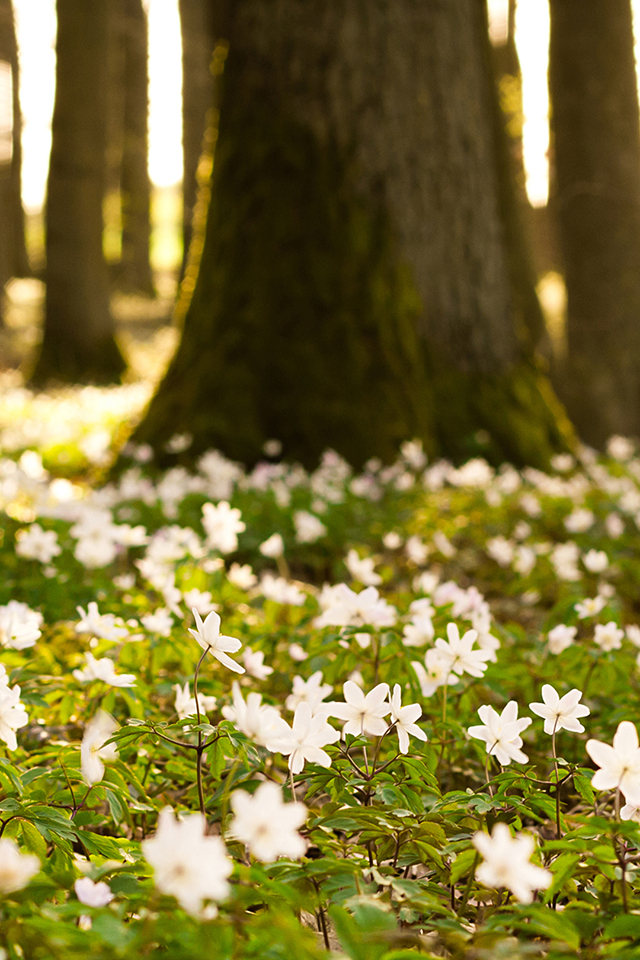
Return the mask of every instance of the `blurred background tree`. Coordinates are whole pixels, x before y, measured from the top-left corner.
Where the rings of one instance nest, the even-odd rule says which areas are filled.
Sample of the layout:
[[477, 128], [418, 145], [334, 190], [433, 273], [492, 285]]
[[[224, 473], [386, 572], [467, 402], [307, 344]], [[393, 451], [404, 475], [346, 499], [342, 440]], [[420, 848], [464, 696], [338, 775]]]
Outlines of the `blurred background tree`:
[[112, 0], [90, 4], [84, 0], [57, 0], [56, 89], [52, 128], [52, 142], [46, 202], [46, 297], [43, 340], [32, 378], [33, 384], [44, 385], [51, 381], [108, 383], [117, 380], [126, 367], [114, 336], [115, 328], [110, 308], [108, 271], [103, 252], [103, 205], [106, 177], [106, 138], [109, 17]]
[[180, 19], [182, 32], [183, 106], [183, 183], [182, 187], [183, 209], [183, 258], [181, 272], [184, 276], [192, 237], [194, 215], [199, 187], [198, 170], [203, 152], [208, 153], [211, 148], [205, 141], [206, 132], [214, 130], [214, 100], [212, 60], [215, 43], [213, 5], [209, 0], [179, 0]]
[[[584, 439], [600, 446], [611, 432], [638, 433], [639, 200], [640, 152], [632, 0], [552, 0], [551, 73], [553, 135], [548, 158], [542, 158], [550, 124], [542, 112], [532, 120], [532, 76], [545, 83], [549, 5], [543, 0], [490, 0], [490, 28], [483, 0], [453, 0], [445, 5], [373, 1], [364, 8], [319, 1], [106, 0], [98, 5], [58, 0], [57, 80], [46, 216], [46, 267], [37, 247], [44, 233], [30, 212], [28, 238], [34, 269], [47, 285], [43, 344], [33, 382], [119, 382], [127, 359], [144, 376], [146, 360], [131, 360], [134, 336], [149, 337], [168, 316], [177, 279], [182, 284], [167, 342], [183, 340], [138, 435], [162, 452], [174, 432], [194, 435], [184, 463], [212, 444], [249, 463], [260, 457], [265, 439], [281, 438], [285, 454], [311, 464], [328, 444], [357, 464], [374, 454], [390, 460], [400, 440], [419, 434], [430, 454], [544, 464], [552, 452], [572, 443], [572, 432], [548, 382], [550, 375]], [[1, 140], [10, 144], [0, 160], [0, 282], [28, 273], [19, 182], [21, 139], [13, 7], [18, 13], [19, 40], [35, 27], [27, 0], [0, 0]], [[149, 76], [172, 75], [151, 111], [166, 111], [178, 94], [181, 78], [157, 58], [157, 24], [171, 19], [174, 45], [182, 44], [182, 137], [164, 148], [183, 164], [181, 210], [178, 189], [150, 183]], [[569, 297], [568, 322], [562, 314], [565, 279]], [[15, 317], [0, 336], [4, 350]], [[10, 299], [27, 287], [8, 284]]]
[[551, 389], [530, 359], [543, 323], [512, 208], [504, 142], [490, 67], [485, 10], [476, 0], [452, 0], [447, 5], [373, 4], [367, 8], [291, 0], [276, 7], [261, 0], [238, 0], [217, 24], [217, 57], [226, 58], [206, 237], [198, 280], [175, 359], [135, 437], [162, 450], [173, 431], [192, 433], [191, 456], [213, 446], [248, 463], [256, 460], [269, 437], [281, 439], [285, 454], [310, 465], [330, 445], [356, 464], [375, 454], [390, 460], [402, 438], [421, 435], [431, 453], [460, 457], [474, 453], [541, 464], [570, 437]]
[[11, 0], [0, 0], [0, 84], [2, 88], [0, 95], [0, 103], [3, 107], [0, 111], [0, 292], [11, 277], [28, 277], [30, 270], [25, 241], [24, 215], [21, 196], [21, 118], [19, 98], [19, 69], [14, 19]]
[[559, 226], [568, 299], [567, 350], [560, 392], [583, 440], [600, 448], [612, 433], [640, 436], [640, 128], [631, 0], [551, 0], [550, 85], [555, 156], [555, 209]]
[[148, 85], [148, 30], [147, 17], [141, 0], [111, 0], [112, 27], [110, 36], [112, 61], [116, 67], [111, 71], [112, 85], [110, 92], [111, 103], [120, 106], [120, 115], [116, 120], [114, 133], [119, 144], [119, 174], [117, 185], [119, 189], [121, 220], [121, 254], [115, 270], [115, 280], [117, 288], [124, 291], [153, 297], [155, 292], [150, 259], [151, 215], [151, 184], [148, 167], [148, 116], [149, 108]]

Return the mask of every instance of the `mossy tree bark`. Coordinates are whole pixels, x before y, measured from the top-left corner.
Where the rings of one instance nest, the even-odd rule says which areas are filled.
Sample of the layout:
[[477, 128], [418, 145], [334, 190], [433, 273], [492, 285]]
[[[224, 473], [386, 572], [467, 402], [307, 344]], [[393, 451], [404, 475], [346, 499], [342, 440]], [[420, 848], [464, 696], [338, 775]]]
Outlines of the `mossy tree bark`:
[[555, 150], [555, 204], [559, 221], [568, 297], [567, 343], [568, 356], [563, 376], [563, 397], [583, 440], [600, 447], [612, 432], [640, 436], [640, 130], [630, 0], [551, 0], [550, 86]]
[[212, 5], [210, 0], [179, 0], [179, 4], [182, 38], [183, 110], [183, 259], [182, 274], [186, 269], [193, 228], [193, 223], [199, 188], [198, 170], [205, 143], [205, 136], [212, 123], [213, 88], [212, 57], [215, 41], [214, 37]]
[[3, 116], [3, 135], [0, 144], [0, 292], [10, 277], [21, 277], [30, 275], [30, 270], [25, 241], [24, 213], [21, 196], [21, 118], [19, 98], [19, 69], [14, 18], [11, 0], [0, 0], [0, 67], [2, 71], [3, 85], [0, 97], [9, 96], [9, 102], [0, 104]]
[[422, 436], [429, 452], [460, 458], [479, 451], [493, 458], [543, 464], [551, 451], [564, 446], [570, 433], [550, 389], [529, 357], [541, 316], [528, 273], [521, 261], [506, 160], [507, 151], [492, 74], [484, 4], [472, 0], [427, 4], [414, 0], [285, 0], [235, 0], [217, 31], [229, 49], [220, 96], [220, 117], [204, 251], [179, 350], [135, 437], [161, 450], [173, 431], [193, 433], [192, 456], [213, 445], [244, 462], [255, 462], [267, 437], [281, 439], [285, 455], [311, 465], [328, 445], [358, 465], [374, 454], [390, 460], [403, 439]]
[[118, 288], [129, 292], [154, 296], [154, 286], [150, 258], [151, 218], [151, 186], [148, 169], [148, 22], [141, 0], [119, 0], [122, 50], [122, 73], [121, 80], [123, 92], [122, 144], [120, 187], [122, 226], [122, 251], [117, 277]]
[[46, 203], [46, 300], [43, 344], [31, 380], [37, 385], [50, 381], [73, 382], [112, 382], [118, 379], [125, 365], [114, 337], [114, 323], [110, 312], [108, 278], [102, 243], [103, 224], [102, 207], [104, 193], [108, 30], [109, 3], [104, 0], [58, 0], [56, 89], [52, 127], [52, 145]]

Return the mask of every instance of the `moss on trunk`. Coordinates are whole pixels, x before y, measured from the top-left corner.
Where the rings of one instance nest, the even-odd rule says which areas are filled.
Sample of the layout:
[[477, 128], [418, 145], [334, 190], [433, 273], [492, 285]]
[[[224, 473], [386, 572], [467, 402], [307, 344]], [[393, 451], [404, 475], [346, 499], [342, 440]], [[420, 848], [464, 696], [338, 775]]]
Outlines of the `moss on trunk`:
[[[325, 447], [333, 447], [357, 467], [374, 454], [389, 462], [404, 439], [421, 437], [430, 456], [445, 454], [460, 459], [479, 450], [494, 459], [545, 465], [552, 453], [570, 443], [571, 431], [546, 382], [530, 358], [541, 317], [521, 247], [515, 250], [513, 206], [507, 203], [509, 184], [500, 157], [485, 22], [474, 0], [453, 0], [447, 8], [403, 0], [341, 6], [324, 0], [288, 0], [277, 6], [250, 0], [238, 0], [228, 22], [229, 51], [219, 103], [220, 117], [203, 253], [178, 352], [134, 439], [154, 445], [163, 466], [177, 460], [164, 449], [173, 433], [192, 433], [194, 445], [176, 458], [186, 464], [211, 446], [250, 465], [260, 458], [265, 440], [281, 439], [285, 456], [313, 467]], [[452, 70], [462, 62], [465, 74], [447, 100]], [[369, 47], [353, 45], [354, 30], [368, 36]]]

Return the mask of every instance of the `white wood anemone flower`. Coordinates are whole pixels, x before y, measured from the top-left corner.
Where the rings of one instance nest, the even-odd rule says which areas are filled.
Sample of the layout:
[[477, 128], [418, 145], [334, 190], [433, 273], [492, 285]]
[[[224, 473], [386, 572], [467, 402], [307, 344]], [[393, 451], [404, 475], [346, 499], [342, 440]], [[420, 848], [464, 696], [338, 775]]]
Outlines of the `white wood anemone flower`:
[[228, 835], [248, 845], [250, 853], [256, 858], [266, 863], [272, 862], [281, 856], [297, 860], [306, 852], [307, 844], [297, 831], [304, 823], [307, 816], [307, 807], [299, 802], [284, 803], [281, 786], [271, 782], [265, 782], [260, 785], [253, 795], [243, 790], [236, 790], [231, 797], [231, 804], [235, 817], [230, 825]]
[[505, 823], [497, 822], [494, 827], [491, 835], [480, 831], [475, 833], [472, 840], [474, 846], [483, 857], [483, 861], [476, 870], [476, 879], [485, 886], [508, 889], [519, 902], [527, 904], [532, 902], [534, 890], [547, 888], [551, 883], [553, 878], [551, 872], [531, 863], [530, 859], [535, 849], [535, 840], [531, 834], [518, 834], [515, 838], [511, 836], [509, 828]]
[[543, 703], [530, 703], [529, 708], [538, 716], [544, 719], [544, 732], [550, 736], [562, 729], [572, 732], [584, 732], [584, 726], [580, 723], [578, 718], [588, 716], [591, 710], [585, 705], [579, 703], [583, 693], [577, 689], [573, 689], [561, 698], [552, 685], [546, 683], [542, 688]]
[[241, 640], [220, 634], [220, 627], [221, 619], [218, 613], [212, 610], [203, 621], [195, 606], [192, 611], [196, 624], [196, 629], [189, 628], [189, 631], [205, 651], [209, 651], [218, 661], [228, 668], [240, 674], [244, 673], [245, 669], [227, 654], [237, 652], [241, 646]]
[[218, 836], [205, 836], [206, 822], [201, 813], [190, 814], [181, 821], [177, 820], [171, 808], [167, 807], [160, 812], [156, 834], [141, 844], [144, 857], [153, 868], [155, 885], [162, 893], [174, 896], [189, 914], [201, 915], [205, 899], [219, 901], [225, 899], [229, 892], [228, 878], [234, 867], [226, 852], [225, 844]]
[[637, 731], [635, 725], [629, 721], [621, 721], [614, 736], [612, 745], [590, 738], [585, 745], [589, 755], [599, 768], [592, 777], [592, 786], [598, 790], [608, 790], [619, 789], [624, 796], [628, 804], [640, 805], [640, 749]]

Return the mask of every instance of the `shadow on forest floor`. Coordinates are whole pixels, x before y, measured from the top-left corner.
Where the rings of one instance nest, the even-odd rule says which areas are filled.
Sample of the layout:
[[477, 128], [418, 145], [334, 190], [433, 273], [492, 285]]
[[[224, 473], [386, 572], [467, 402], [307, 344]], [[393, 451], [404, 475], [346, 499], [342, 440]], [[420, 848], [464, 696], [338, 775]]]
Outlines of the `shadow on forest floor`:
[[[175, 275], [167, 272], [156, 275], [157, 298], [119, 293], [114, 293], [111, 300], [112, 311], [116, 322], [118, 341], [129, 366], [125, 380], [157, 380], [165, 368], [177, 344], [177, 329], [171, 324], [176, 287]], [[38, 279], [14, 279], [7, 285], [5, 297], [4, 325], [0, 326], [0, 370], [15, 370], [27, 377], [42, 335], [45, 285]]]

